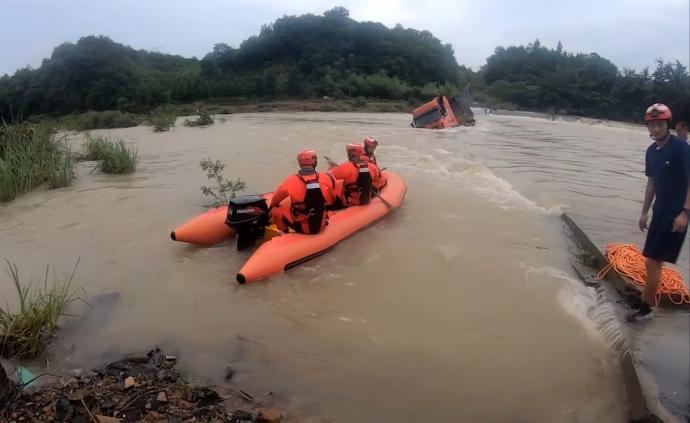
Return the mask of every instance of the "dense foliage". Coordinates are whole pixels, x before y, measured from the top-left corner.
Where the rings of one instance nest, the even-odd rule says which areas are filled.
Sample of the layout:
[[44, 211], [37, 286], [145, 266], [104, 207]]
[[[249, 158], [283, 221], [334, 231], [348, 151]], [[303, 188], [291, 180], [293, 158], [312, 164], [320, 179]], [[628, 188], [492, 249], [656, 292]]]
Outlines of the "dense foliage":
[[499, 106], [544, 111], [564, 111], [570, 114], [638, 121], [645, 107], [654, 102], [668, 102], [676, 116], [688, 117], [690, 97], [687, 68], [679, 62], [667, 63], [659, 60], [654, 71], [621, 69], [596, 53], [574, 54], [564, 51], [560, 44], [554, 49], [545, 48], [537, 41], [526, 46], [498, 48], [477, 73], [457, 64], [451, 44], [444, 44], [429, 32], [396, 26], [390, 29], [379, 23], [354, 21], [345, 8], [337, 7], [320, 15], [285, 16], [262, 28], [260, 34], [250, 37], [237, 48], [218, 43], [202, 60], [133, 49], [101, 36], [84, 37], [75, 44], [67, 43], [58, 46], [38, 69], [22, 68], [13, 75], [0, 77], [0, 117], [10, 122], [15, 117], [61, 116], [90, 111], [119, 110], [125, 118], [128, 113], [146, 113], [166, 103], [180, 104], [217, 98], [270, 99], [331, 97], [336, 98], [403, 100], [416, 104], [440, 92], [455, 94], [470, 83], [477, 100]]
[[564, 51], [560, 43], [555, 50], [544, 48], [538, 40], [525, 47], [498, 47], [481, 70], [480, 75], [484, 85], [480, 91], [491, 101], [509, 103], [521, 109], [564, 111], [571, 114], [601, 117], [623, 120], [640, 120], [646, 107], [656, 102], [667, 103], [678, 117], [688, 118], [690, 112], [690, 90], [688, 70], [681, 62], [667, 63], [659, 59], [655, 70], [651, 72], [646, 68], [640, 72], [630, 69], [619, 70], [613, 63], [595, 53], [585, 54], [574, 54]]

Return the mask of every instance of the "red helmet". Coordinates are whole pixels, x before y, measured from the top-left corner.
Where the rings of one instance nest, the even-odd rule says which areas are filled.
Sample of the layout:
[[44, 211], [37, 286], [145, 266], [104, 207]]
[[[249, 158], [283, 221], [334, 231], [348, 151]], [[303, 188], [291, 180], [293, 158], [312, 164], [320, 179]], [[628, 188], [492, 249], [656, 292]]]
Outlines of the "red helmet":
[[362, 145], [360, 144], [354, 143], [347, 144], [346, 149], [346, 150], [348, 157], [349, 158], [354, 157], [352, 156], [360, 157], [365, 154], [364, 153], [364, 149]]
[[671, 111], [669, 107], [660, 103], [656, 103], [651, 106], [647, 108], [645, 115], [645, 121], [665, 120], [669, 121], [672, 119], [672, 115]]
[[299, 152], [297, 156], [297, 161], [300, 167], [310, 166], [315, 168], [317, 164], [317, 155], [315, 151], [306, 149]]
[[364, 139], [364, 147], [367, 152], [369, 152], [373, 153], [378, 144], [378, 141], [374, 138], [370, 136], [369, 136]]

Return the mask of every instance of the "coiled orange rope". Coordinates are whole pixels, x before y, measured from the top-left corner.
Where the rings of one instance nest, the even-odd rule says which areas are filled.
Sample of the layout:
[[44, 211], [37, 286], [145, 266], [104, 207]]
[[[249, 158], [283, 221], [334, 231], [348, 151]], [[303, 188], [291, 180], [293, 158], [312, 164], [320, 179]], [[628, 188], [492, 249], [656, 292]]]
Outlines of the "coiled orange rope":
[[[598, 273], [597, 278], [601, 280], [612, 269], [633, 281], [638, 290], [642, 290], [646, 281], [646, 270], [645, 259], [638, 247], [632, 244], [612, 243], [606, 246], [606, 255], [610, 263]], [[684, 283], [682, 275], [675, 269], [662, 268], [660, 282], [656, 294], [656, 301], [655, 305], [658, 305], [662, 295], [667, 295], [670, 302], [677, 305], [686, 304], [690, 304], [690, 292]]]

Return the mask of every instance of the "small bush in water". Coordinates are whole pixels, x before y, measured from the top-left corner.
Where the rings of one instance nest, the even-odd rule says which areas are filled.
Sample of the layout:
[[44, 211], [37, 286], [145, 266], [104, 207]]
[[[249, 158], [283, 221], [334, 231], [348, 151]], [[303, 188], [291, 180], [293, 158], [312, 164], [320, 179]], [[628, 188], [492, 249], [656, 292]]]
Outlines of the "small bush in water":
[[150, 116], [148, 120], [155, 132], [161, 132], [168, 131], [175, 126], [176, 120], [176, 115], [175, 111], [171, 107], [167, 107], [163, 106], [153, 111]]
[[207, 178], [216, 184], [214, 187], [210, 187], [202, 186], [201, 189], [204, 195], [212, 197], [214, 206], [218, 206], [222, 204], [228, 204], [230, 198], [234, 198], [237, 192], [242, 191], [246, 188], [246, 183], [238, 178], [234, 181], [226, 181], [222, 173], [225, 165], [217, 159], [215, 162], [209, 158], [204, 160], [200, 164], [201, 168], [207, 172]]
[[46, 267], [45, 277], [42, 286], [33, 284], [33, 291], [29, 284], [22, 284], [17, 266], [6, 260], [9, 269], [8, 273], [12, 280], [18, 296], [18, 310], [13, 312], [8, 305], [4, 308], [0, 307], [0, 356], [21, 358], [34, 357], [39, 354], [56, 329], [59, 318], [65, 314], [72, 303], [85, 299], [78, 295], [79, 290], [70, 288], [75, 274], [79, 260], [75, 265], [71, 275], [62, 281], [58, 279], [53, 270], [52, 277], [52, 284], [49, 284], [50, 267]]

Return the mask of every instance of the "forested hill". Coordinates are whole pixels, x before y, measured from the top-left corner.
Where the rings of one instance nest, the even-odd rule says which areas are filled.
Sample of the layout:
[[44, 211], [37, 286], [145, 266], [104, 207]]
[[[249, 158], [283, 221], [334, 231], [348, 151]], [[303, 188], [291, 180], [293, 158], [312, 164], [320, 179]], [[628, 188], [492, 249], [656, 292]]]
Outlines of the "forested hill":
[[344, 8], [335, 8], [320, 16], [310, 15], [284, 17], [262, 28], [261, 33], [246, 40], [237, 49], [220, 43], [201, 60], [131, 49], [102, 36], [83, 37], [76, 44], [66, 43], [57, 47], [38, 69], [23, 68], [12, 77], [6, 76], [0, 79], [0, 113], [6, 117], [12, 112], [27, 117], [37, 114], [61, 115], [90, 110], [120, 109], [124, 111], [143, 112], [166, 102], [186, 102], [214, 97], [288, 97], [341, 96], [406, 99], [410, 96], [424, 98], [434, 95], [440, 85], [449, 90], [455, 90], [463, 70], [466, 76], [469, 71], [457, 65], [451, 45], [442, 43], [429, 32], [406, 29], [400, 26], [390, 29], [379, 23], [353, 21]]
[[13, 75], [0, 77], [0, 117], [10, 121], [14, 115], [26, 118], [37, 115], [57, 116], [94, 110], [116, 110], [143, 114], [165, 103], [186, 103], [217, 98], [242, 98], [248, 100], [331, 97], [341, 99], [358, 97], [409, 101], [411, 108], [439, 93], [456, 94], [470, 82], [475, 99], [501, 107], [543, 111], [553, 110], [594, 117], [639, 121], [646, 106], [655, 102], [668, 102], [676, 116], [690, 117], [690, 93], [687, 68], [680, 64], [659, 62], [654, 71], [621, 69], [596, 53], [574, 54], [566, 52], [560, 44], [554, 49], [545, 48], [537, 41], [526, 46], [498, 47], [482, 68], [475, 72], [456, 63], [452, 46], [443, 43], [429, 32], [396, 26], [389, 28], [380, 23], [354, 21], [345, 8], [338, 7], [319, 15], [285, 16], [262, 28], [259, 34], [249, 38], [236, 47], [218, 43], [202, 60], [134, 49], [101, 36], [83, 37], [76, 44], [66, 43], [58, 46], [38, 69], [22, 68]]
[[585, 54], [572, 54], [564, 50], [560, 43], [553, 49], [545, 48], [538, 40], [526, 46], [497, 48], [480, 72], [483, 91], [490, 101], [509, 104], [522, 109], [548, 111], [566, 111], [571, 114], [637, 121], [641, 120], [647, 106], [657, 102], [668, 103], [676, 116], [688, 119], [690, 115], [690, 87], [687, 67], [679, 62], [669, 63], [659, 60], [654, 71], [626, 69], [619, 70], [613, 63], [595, 53]]

